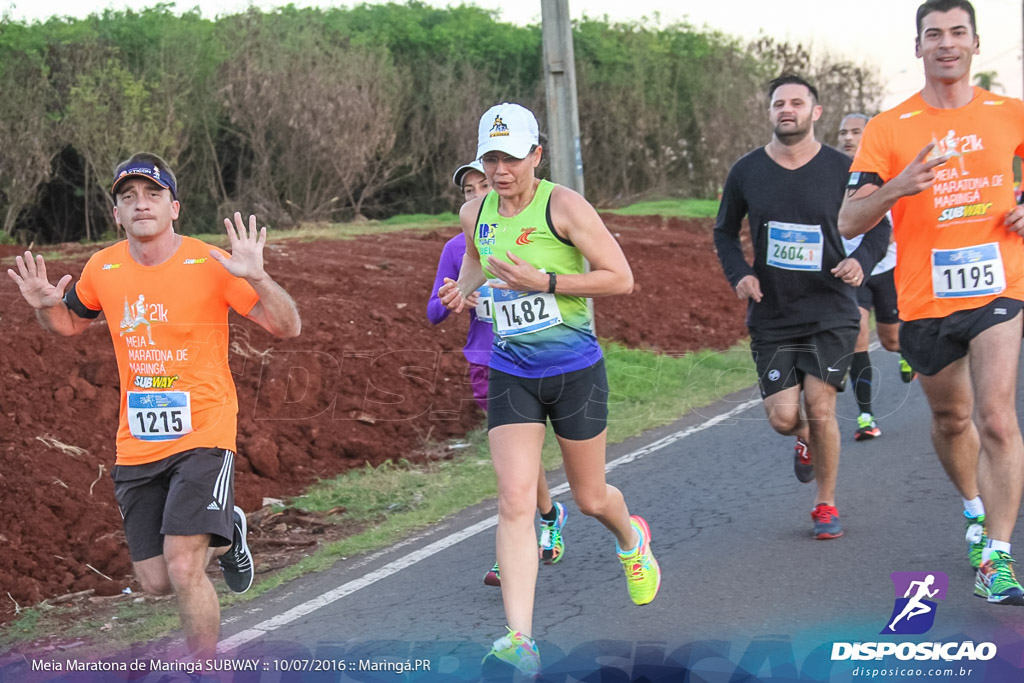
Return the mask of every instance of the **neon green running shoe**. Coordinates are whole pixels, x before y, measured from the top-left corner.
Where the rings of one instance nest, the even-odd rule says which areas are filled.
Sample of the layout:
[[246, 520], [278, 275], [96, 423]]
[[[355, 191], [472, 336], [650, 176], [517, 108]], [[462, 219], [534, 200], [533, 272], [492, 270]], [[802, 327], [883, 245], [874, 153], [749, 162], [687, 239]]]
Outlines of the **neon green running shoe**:
[[622, 564], [626, 575], [628, 592], [633, 602], [638, 605], [644, 605], [653, 601], [660, 587], [661, 579], [660, 568], [650, 548], [652, 536], [650, 528], [645, 519], [637, 515], [633, 515], [630, 519], [633, 528], [641, 539], [639, 545], [635, 550], [625, 553], [616, 545], [619, 558]]
[[901, 354], [899, 360], [899, 369], [902, 382], [906, 383], [910, 383], [917, 377], [917, 373], [905, 359]]
[[857, 441], [869, 440], [881, 436], [881, 431], [872, 415], [868, 413], [861, 413], [857, 419], [858, 427], [854, 434], [854, 439]]
[[541, 518], [539, 524], [540, 528], [539, 547], [539, 557], [544, 564], [554, 564], [561, 560], [564, 550], [564, 541], [562, 537], [562, 529], [566, 523], [568, 514], [564, 504], [554, 501], [553, 506], [556, 513], [556, 519], [551, 521]]
[[1010, 554], [1002, 551], [995, 551], [988, 560], [979, 567], [976, 574], [975, 595], [986, 599], [991, 603], [1009, 605], [1024, 606], [1024, 587], [1017, 581], [1012, 566], [1015, 561]]
[[483, 659], [481, 665], [483, 669], [492, 669], [501, 663], [514, 667], [520, 678], [535, 679], [540, 673], [540, 659], [536, 643], [533, 639], [520, 632], [513, 632], [510, 628], [506, 627], [508, 634], [494, 642], [490, 651]]
[[976, 569], [980, 567], [982, 563], [982, 555], [987, 542], [987, 536], [985, 532], [985, 515], [983, 514], [976, 518], [968, 516], [967, 511], [964, 512], [965, 522], [965, 538], [968, 545], [968, 556], [971, 567]]

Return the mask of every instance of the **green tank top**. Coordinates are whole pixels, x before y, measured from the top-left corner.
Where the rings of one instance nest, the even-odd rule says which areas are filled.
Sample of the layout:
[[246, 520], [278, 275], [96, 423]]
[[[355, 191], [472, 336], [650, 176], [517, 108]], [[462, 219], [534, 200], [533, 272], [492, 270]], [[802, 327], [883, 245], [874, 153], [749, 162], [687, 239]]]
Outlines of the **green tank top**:
[[[517, 376], [536, 377], [552, 374], [553, 369], [569, 372], [591, 366], [601, 358], [600, 348], [593, 333], [592, 320], [586, 298], [562, 294], [548, 295], [544, 293], [514, 293], [515, 305], [502, 306], [500, 298], [507, 295], [495, 289], [495, 340], [490, 366]], [[488, 255], [511, 262], [507, 251], [548, 273], [577, 274], [585, 272], [583, 254], [570, 242], [556, 234], [550, 219], [550, 196], [556, 184], [541, 179], [531, 203], [513, 218], [498, 214], [499, 195], [492, 190], [484, 199], [474, 232], [474, 240], [485, 275], [492, 280], [496, 277], [487, 267]], [[552, 310], [551, 301], [557, 303], [557, 311]], [[561, 323], [555, 323], [556, 316], [561, 318]]]

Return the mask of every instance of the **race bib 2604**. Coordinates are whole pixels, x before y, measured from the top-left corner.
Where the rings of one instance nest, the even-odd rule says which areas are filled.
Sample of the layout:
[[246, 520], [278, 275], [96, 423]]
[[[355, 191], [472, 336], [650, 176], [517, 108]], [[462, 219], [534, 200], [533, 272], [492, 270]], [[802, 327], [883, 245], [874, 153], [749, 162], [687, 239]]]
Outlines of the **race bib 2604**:
[[806, 225], [769, 221], [767, 225], [768, 229], [768, 241], [767, 264], [781, 269], [807, 271], [821, 271], [822, 267], [824, 245], [821, 225]]

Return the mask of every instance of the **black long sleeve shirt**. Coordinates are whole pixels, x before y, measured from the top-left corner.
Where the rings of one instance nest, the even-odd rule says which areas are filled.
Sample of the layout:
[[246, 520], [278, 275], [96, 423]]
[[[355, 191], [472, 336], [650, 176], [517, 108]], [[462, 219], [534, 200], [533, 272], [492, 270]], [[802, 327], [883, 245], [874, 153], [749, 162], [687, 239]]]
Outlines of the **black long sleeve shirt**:
[[[772, 160], [762, 146], [736, 161], [728, 174], [714, 230], [714, 243], [727, 279], [734, 288], [744, 276], [756, 275], [763, 295], [761, 302], [748, 302], [747, 324], [753, 338], [765, 341], [777, 341], [808, 335], [822, 330], [859, 324], [859, 313], [853, 288], [829, 272], [846, 256], [837, 223], [846, 188], [851, 159], [836, 149], [823, 145], [816, 155], [801, 167], [790, 171]], [[887, 250], [891, 228], [886, 220], [868, 232], [851, 257], [859, 260], [866, 278]], [[739, 239], [743, 216], [748, 216], [754, 253], [753, 266], [745, 260]]]

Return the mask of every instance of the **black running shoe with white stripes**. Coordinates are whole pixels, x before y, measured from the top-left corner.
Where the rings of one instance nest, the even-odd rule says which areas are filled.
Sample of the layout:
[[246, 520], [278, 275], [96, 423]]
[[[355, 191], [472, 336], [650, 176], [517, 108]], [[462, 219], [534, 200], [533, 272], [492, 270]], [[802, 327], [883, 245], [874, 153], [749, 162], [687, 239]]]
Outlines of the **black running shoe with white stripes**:
[[235, 593], [244, 593], [251, 587], [254, 577], [254, 572], [252, 556], [247, 544], [247, 526], [245, 514], [239, 507], [235, 505], [233, 514], [234, 528], [233, 541], [228, 551], [219, 557], [219, 563], [228, 587]]

